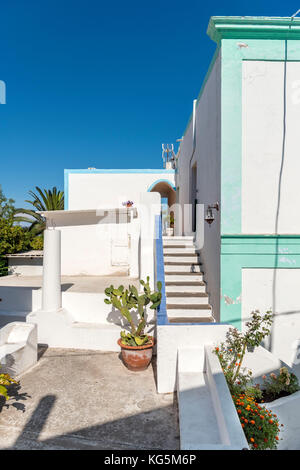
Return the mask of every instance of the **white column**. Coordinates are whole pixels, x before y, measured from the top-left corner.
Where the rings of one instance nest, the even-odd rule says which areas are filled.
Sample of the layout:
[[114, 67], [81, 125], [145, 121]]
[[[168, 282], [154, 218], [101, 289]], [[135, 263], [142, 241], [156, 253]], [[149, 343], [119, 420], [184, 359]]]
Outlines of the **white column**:
[[44, 243], [43, 266], [43, 276], [42, 299], [42, 310], [47, 311], [54, 311], [60, 309], [62, 304], [61, 299], [61, 234], [60, 230], [53, 230], [46, 229], [44, 232]]

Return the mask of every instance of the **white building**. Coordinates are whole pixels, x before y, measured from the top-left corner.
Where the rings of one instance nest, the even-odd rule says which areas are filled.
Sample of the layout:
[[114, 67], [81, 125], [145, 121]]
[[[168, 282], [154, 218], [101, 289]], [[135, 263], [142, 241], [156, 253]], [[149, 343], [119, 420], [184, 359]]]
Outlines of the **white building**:
[[[297, 288], [300, 282], [300, 222], [297, 178], [300, 168], [298, 153], [298, 130], [300, 119], [300, 20], [287, 18], [211, 17], [207, 33], [217, 44], [216, 50], [180, 145], [176, 169], [128, 170], [65, 170], [65, 210], [46, 213], [49, 232], [60, 232], [61, 250], [49, 240], [44, 255], [54, 266], [44, 266], [44, 301], [53, 295], [52, 310], [63, 308], [69, 315], [55, 317], [55, 328], [63, 333], [52, 338], [49, 326], [54, 317], [48, 317], [42, 304], [41, 281], [29, 281], [29, 276], [1, 280], [0, 289], [2, 318], [21, 312], [24, 317], [35, 310], [31, 317], [44, 315], [39, 331], [43, 340], [55, 345], [84, 347], [88, 345], [102, 349], [114, 347], [102, 338], [110, 336], [99, 330], [112, 327], [111, 316], [103, 302], [105, 287], [101, 281], [136, 280], [150, 276], [153, 285], [155, 278], [164, 280], [167, 295], [158, 314], [158, 326], [162, 327], [185, 328], [184, 324], [214, 322], [232, 324], [240, 328], [253, 309], [265, 310], [272, 308], [276, 316], [270, 348], [282, 359], [291, 364], [297, 359], [300, 303]], [[195, 246], [190, 238], [165, 240], [165, 259], [156, 238], [155, 217], [163, 211], [175, 213], [175, 235], [194, 236]], [[85, 323], [97, 326], [94, 338], [85, 334]], [[78, 335], [66, 327], [58, 327], [60, 321], [79, 329]], [[181, 334], [180, 341], [193, 341], [194, 333]], [[52, 280], [62, 274], [63, 288], [61, 293], [60, 283]], [[204, 205], [205, 222], [196, 204]], [[47, 282], [57, 287], [47, 293]], [[129, 209], [122, 204], [129, 200], [134, 202]], [[22, 301], [16, 294], [16, 288], [24, 296]], [[113, 335], [114, 340], [120, 329], [119, 324]], [[204, 226], [204, 246], [200, 242]], [[180, 208], [172, 210], [176, 201]], [[197, 248], [200, 248], [200, 269]], [[185, 212], [184, 205], [193, 206]], [[209, 328], [220, 327], [213, 323]]]

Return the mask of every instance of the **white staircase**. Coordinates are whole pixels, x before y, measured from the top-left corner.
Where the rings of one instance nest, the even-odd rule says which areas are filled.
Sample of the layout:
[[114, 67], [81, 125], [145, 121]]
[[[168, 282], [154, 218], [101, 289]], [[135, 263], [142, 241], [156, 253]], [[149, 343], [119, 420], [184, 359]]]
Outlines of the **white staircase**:
[[200, 323], [214, 322], [211, 305], [209, 303], [209, 297], [206, 291], [206, 287], [201, 270], [201, 264], [199, 260], [199, 255], [194, 245], [193, 236], [173, 237], [163, 237], [164, 261], [167, 311], [169, 322]]

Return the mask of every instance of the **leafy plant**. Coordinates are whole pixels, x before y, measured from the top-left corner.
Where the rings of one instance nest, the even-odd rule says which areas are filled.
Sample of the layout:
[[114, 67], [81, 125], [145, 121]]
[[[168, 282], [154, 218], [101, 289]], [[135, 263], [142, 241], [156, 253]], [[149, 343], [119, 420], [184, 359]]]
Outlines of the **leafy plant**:
[[[0, 396], [3, 396], [6, 400], [9, 398], [7, 390], [7, 387], [13, 384], [17, 384], [19, 383], [12, 378], [11, 378], [9, 374], [0, 373]], [[1, 369], [1, 365], [0, 363], [0, 367]]]
[[[45, 230], [46, 226], [45, 218], [35, 211], [45, 211], [64, 210], [64, 191], [58, 191], [56, 187], [53, 187], [52, 190], [43, 189], [43, 190], [38, 187], [36, 187], [37, 194], [32, 191], [29, 191], [30, 196], [34, 199], [24, 201], [34, 206], [34, 210], [19, 208], [15, 210], [15, 214], [20, 214], [18, 218], [19, 221], [30, 223], [29, 231], [35, 235], [39, 235]], [[30, 216], [29, 218], [24, 215]]]
[[[145, 312], [145, 307], [151, 303], [150, 309], [155, 309], [161, 304], [161, 288], [162, 286], [160, 280], [157, 284], [157, 291], [152, 292], [149, 283], [150, 279], [148, 276], [146, 282], [140, 279], [140, 282], [143, 287], [143, 294], [139, 294], [137, 288], [134, 286], [130, 285], [128, 289], [124, 289], [124, 286], [120, 285], [117, 289], [112, 285], [105, 289], [105, 293], [108, 298], [103, 300], [107, 304], [112, 304], [115, 308], [119, 310], [123, 317], [128, 321], [131, 330], [129, 334], [122, 330], [121, 335], [122, 344], [132, 346], [141, 346], [149, 343], [150, 341], [149, 337], [143, 333], [146, 325]], [[138, 318], [135, 325], [131, 311], [136, 310], [138, 314]]]
[[232, 395], [233, 400], [245, 435], [251, 449], [259, 450], [272, 449], [276, 449], [278, 444], [279, 438], [278, 434], [280, 431], [278, 418], [276, 414], [272, 414], [272, 412], [263, 406], [260, 406], [251, 395], [245, 394]]
[[262, 340], [270, 334], [270, 329], [273, 321], [271, 310], [262, 316], [259, 311], [253, 311], [251, 320], [246, 323], [246, 331], [243, 333], [234, 328], [230, 328], [226, 336], [226, 341], [222, 343], [214, 349], [218, 357], [235, 405], [246, 437], [251, 449], [276, 449], [278, 439], [279, 425], [277, 417], [264, 407], [259, 405], [258, 401], [263, 402], [262, 398], [263, 393], [258, 385], [253, 386], [252, 379], [252, 371], [242, 365], [247, 350], [252, 351], [261, 344]]
[[289, 395], [296, 392], [300, 390], [297, 375], [290, 373], [286, 367], [281, 367], [278, 376], [274, 373], [269, 374], [268, 378], [265, 374], [263, 377], [263, 382], [262, 387], [264, 394], [268, 399], [268, 400], [272, 401], [281, 396], [285, 395]]
[[[272, 314], [269, 310], [265, 315], [261, 315], [259, 311], [253, 311], [251, 321], [246, 323], [246, 331], [243, 333], [235, 328], [230, 328], [226, 336], [226, 341], [221, 343], [219, 347], [215, 348], [215, 351], [218, 356], [221, 365], [228, 385], [231, 392], [236, 394], [244, 392], [246, 386], [252, 382], [252, 371], [242, 367], [244, 357], [247, 350], [252, 350], [259, 345], [264, 338], [270, 334], [270, 330], [272, 323]], [[255, 393], [255, 389], [253, 389], [253, 393]]]
[[175, 219], [174, 218], [174, 213], [172, 212], [171, 211], [170, 215], [168, 215], [167, 219], [169, 223], [171, 228], [175, 227], [174, 226]]

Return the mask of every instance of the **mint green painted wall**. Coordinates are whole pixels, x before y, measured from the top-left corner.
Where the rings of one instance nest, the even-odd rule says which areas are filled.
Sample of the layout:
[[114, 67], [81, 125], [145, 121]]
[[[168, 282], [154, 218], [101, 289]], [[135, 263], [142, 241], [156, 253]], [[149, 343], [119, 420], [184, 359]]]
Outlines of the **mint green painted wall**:
[[242, 285], [242, 268], [272, 268], [276, 269], [285, 268], [300, 268], [300, 235], [243, 235], [229, 236], [223, 235], [221, 242], [221, 321], [230, 323], [239, 328], [241, 327], [241, 307]]
[[[283, 61], [286, 53], [287, 60], [294, 61], [300, 61], [300, 40], [250, 39], [221, 39], [221, 55], [222, 59], [221, 72], [222, 81], [221, 90], [222, 109], [221, 124], [221, 190], [222, 208], [221, 217], [221, 234], [241, 234], [241, 170], [242, 148], [242, 64], [244, 60], [256, 60]], [[237, 43], [243, 43], [248, 47], [239, 47]]]
[[[232, 323], [240, 329], [241, 325], [242, 268], [300, 268], [300, 236], [259, 236], [241, 235], [241, 188], [242, 138], [242, 64], [244, 60], [281, 61], [300, 61], [300, 40], [270, 39], [221, 39], [221, 55], [222, 59], [221, 72], [222, 81], [221, 88], [221, 104], [222, 108], [221, 125], [221, 240], [221, 302], [220, 311], [221, 321]], [[239, 47], [237, 43], [243, 43], [246, 47]]]

